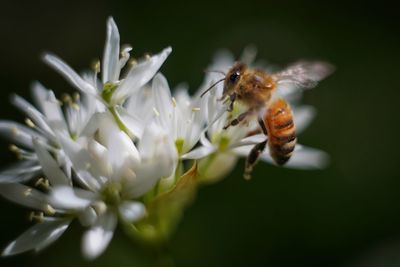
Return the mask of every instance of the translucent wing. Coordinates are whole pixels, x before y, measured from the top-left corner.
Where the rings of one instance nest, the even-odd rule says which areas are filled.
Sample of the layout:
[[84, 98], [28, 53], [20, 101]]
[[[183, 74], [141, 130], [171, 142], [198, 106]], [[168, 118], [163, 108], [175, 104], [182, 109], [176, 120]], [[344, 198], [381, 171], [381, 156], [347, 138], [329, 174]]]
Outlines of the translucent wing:
[[334, 69], [333, 65], [323, 62], [306, 62], [298, 62], [289, 66], [284, 70], [273, 75], [273, 77], [277, 82], [278, 85], [285, 84], [291, 85], [300, 88], [312, 88], [316, 86], [318, 82], [326, 77], [332, 73]]

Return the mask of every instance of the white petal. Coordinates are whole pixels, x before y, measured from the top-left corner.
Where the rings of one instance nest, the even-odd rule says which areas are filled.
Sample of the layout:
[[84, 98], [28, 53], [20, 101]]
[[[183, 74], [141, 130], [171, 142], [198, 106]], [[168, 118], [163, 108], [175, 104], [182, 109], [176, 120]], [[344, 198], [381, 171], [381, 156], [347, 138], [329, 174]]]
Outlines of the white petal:
[[18, 254], [29, 250], [33, 250], [38, 251], [43, 249], [58, 239], [64, 232], [68, 227], [71, 221], [62, 219], [56, 220], [45, 221], [41, 223], [35, 225], [30, 228], [22, 234], [14, 241], [7, 246], [3, 251], [2, 256], [8, 256]]
[[64, 173], [60, 168], [58, 164], [50, 154], [43, 146], [39, 141], [34, 139], [33, 142], [36, 153], [40, 164], [45, 175], [50, 182], [51, 185], [70, 185], [71, 181]]
[[297, 145], [295, 150], [291, 158], [287, 163], [285, 167], [297, 169], [322, 169], [326, 167], [329, 163], [329, 155], [325, 152], [314, 148], [308, 147], [301, 145]]
[[64, 116], [61, 109], [59, 102], [56, 98], [53, 91], [46, 89], [43, 85], [38, 82], [34, 82], [32, 85], [32, 90], [36, 105], [40, 108], [46, 119], [49, 124], [53, 130], [61, 131], [63, 133], [68, 134], [67, 127]]
[[94, 190], [98, 189], [101, 185], [97, 182], [102, 174], [101, 172], [101, 168], [96, 165], [100, 164], [90, 155], [88, 151], [84, 149], [81, 145], [68, 138], [61, 136], [60, 139], [63, 149], [65, 153], [73, 164], [73, 168], [75, 171], [81, 184], [87, 188]]
[[41, 171], [41, 167], [38, 164], [38, 162], [29, 160], [24, 160], [16, 163], [12, 165], [6, 169], [1, 171], [0, 174], [0, 183], [16, 183], [25, 182], [36, 176]]
[[134, 93], [141, 87], [147, 83], [155, 74], [159, 69], [166, 59], [172, 50], [169, 46], [160, 53], [153, 56], [149, 59], [142, 62], [132, 68], [125, 79], [122, 83], [116, 90], [112, 97], [112, 103], [119, 103], [124, 100], [130, 95]]
[[296, 133], [299, 134], [305, 130], [310, 124], [315, 117], [316, 113], [316, 111], [314, 107], [310, 106], [299, 106], [301, 107], [294, 108], [293, 112], [294, 116], [294, 121], [296, 128]]
[[141, 157], [141, 163], [135, 168], [136, 178], [131, 181], [126, 187], [128, 194], [133, 198], [141, 196], [154, 186], [160, 178], [170, 176], [174, 169], [177, 161], [177, 151], [174, 142], [166, 136], [162, 129], [151, 123], [146, 129], [144, 133], [143, 138], [139, 144], [139, 149]]
[[82, 249], [83, 254], [86, 258], [91, 260], [97, 257], [104, 252], [112, 238], [117, 223], [117, 219], [114, 213], [108, 211], [101, 215], [98, 219], [95, 226], [90, 229], [86, 231], [83, 237]]
[[48, 138], [55, 140], [54, 131], [50, 128], [46, 119], [37, 109], [24, 99], [21, 97], [17, 95], [13, 95], [11, 98], [11, 102], [22, 111], [30, 118], [31, 118], [34, 123], [45, 133]]
[[172, 98], [170, 93], [170, 89], [166, 79], [163, 75], [159, 73], [154, 78], [152, 84], [152, 94], [154, 98], [154, 104], [161, 122], [162, 127], [166, 127], [169, 126], [169, 120], [170, 122], [173, 109]]
[[56, 208], [62, 209], [83, 210], [87, 208], [96, 198], [96, 197], [92, 192], [84, 190], [78, 188], [74, 188], [67, 186], [57, 186], [51, 189], [50, 200], [51, 204]]
[[119, 212], [122, 219], [126, 221], [131, 223], [136, 221], [142, 218], [145, 214], [145, 207], [141, 202], [135, 201], [126, 201], [119, 205]]
[[120, 40], [120, 36], [116, 25], [112, 17], [109, 17], [107, 23], [107, 37], [104, 51], [102, 68], [102, 79], [103, 83], [109, 82], [113, 82], [117, 81], [119, 73], [119, 68]]
[[[329, 155], [321, 150], [316, 149], [297, 144], [291, 158], [289, 160], [283, 167], [287, 168], [298, 169], [310, 170], [315, 169], [323, 169], [328, 165], [329, 161]], [[249, 154], [253, 146], [245, 146], [234, 149], [235, 153], [245, 157]], [[268, 146], [264, 152], [261, 156], [260, 159], [274, 165], [276, 165], [274, 161], [270, 156]]]
[[43, 61], [53, 68], [63, 76], [77, 89], [83, 92], [83, 93], [87, 93], [93, 95], [97, 95], [97, 92], [95, 88], [89, 83], [85, 81], [70, 67], [62, 60], [56, 56], [48, 53], [43, 56]]
[[123, 173], [124, 173], [126, 168], [133, 168], [139, 164], [141, 159], [138, 151], [132, 140], [128, 136], [126, 133], [118, 130], [110, 134], [108, 142], [108, 152], [109, 152], [108, 156], [110, 163], [113, 167], [114, 176], [119, 177]]
[[209, 155], [215, 151], [216, 151], [216, 148], [213, 146], [200, 146], [185, 154], [180, 158], [185, 159], [199, 159]]
[[17, 145], [21, 145], [28, 148], [32, 148], [32, 137], [37, 138], [44, 140], [43, 136], [39, 134], [35, 131], [29, 128], [24, 125], [14, 122], [10, 121], [0, 121], [0, 135], [1, 135], [8, 139]]
[[9, 200], [18, 204], [31, 208], [48, 212], [49, 208], [47, 198], [47, 196], [41, 192], [33, 188], [17, 183], [9, 183], [5, 184], [0, 184], [0, 195]]

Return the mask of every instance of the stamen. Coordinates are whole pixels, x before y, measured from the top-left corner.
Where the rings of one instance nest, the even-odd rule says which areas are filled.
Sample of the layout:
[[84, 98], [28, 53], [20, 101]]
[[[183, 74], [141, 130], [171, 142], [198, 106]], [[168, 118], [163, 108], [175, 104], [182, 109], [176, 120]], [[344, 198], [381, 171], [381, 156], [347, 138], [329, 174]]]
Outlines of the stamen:
[[32, 121], [31, 119], [27, 118], [25, 119], [25, 123], [26, 123], [28, 127], [33, 128], [35, 127], [35, 125]]
[[196, 112], [202, 110], [198, 107], [195, 107], [191, 109], [193, 110], [191, 111]]
[[172, 103], [175, 108], [177, 105], [176, 99], [173, 97], [172, 98]]
[[157, 117], [161, 115], [160, 114], [158, 110], [154, 107], [153, 106], [153, 111]]
[[35, 220], [40, 223], [44, 221], [44, 213], [42, 212], [35, 212], [33, 211], [29, 213], [29, 218], [28, 216], [29, 221], [33, 221]]

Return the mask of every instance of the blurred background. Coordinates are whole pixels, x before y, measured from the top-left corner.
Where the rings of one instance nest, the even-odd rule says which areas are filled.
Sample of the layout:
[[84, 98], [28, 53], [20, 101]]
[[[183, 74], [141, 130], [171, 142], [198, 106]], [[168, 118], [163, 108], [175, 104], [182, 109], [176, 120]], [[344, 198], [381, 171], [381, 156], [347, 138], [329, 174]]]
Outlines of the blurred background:
[[[203, 70], [209, 63], [215, 51], [221, 48], [229, 48], [237, 57], [246, 45], [253, 44], [259, 48], [258, 58], [283, 65], [302, 58], [327, 60], [337, 66], [337, 71], [315, 90], [306, 92], [304, 102], [318, 108], [318, 116], [311, 126], [299, 137], [300, 142], [327, 151], [331, 156], [331, 165], [323, 171], [295, 171], [262, 164], [258, 165], [252, 181], [247, 182], [242, 179], [243, 161], [239, 163], [233, 173], [222, 182], [201, 189], [195, 202], [186, 212], [184, 218], [170, 243], [168, 253], [177, 266], [389, 266], [400, 266], [400, 179], [397, 135], [399, 131], [398, 105], [400, 86], [398, 81], [400, 36], [398, 9], [384, 1], [251, 1], [164, 1], [109, 1], [99, 0], [82, 2], [26, 1], [2, 1], [2, 14], [0, 18], [0, 69], [1, 91], [0, 118], [23, 121], [24, 117], [7, 101], [10, 93], [15, 92], [29, 99], [31, 81], [39, 80], [59, 94], [71, 90], [70, 86], [57, 74], [40, 61], [40, 54], [45, 51], [51, 51], [59, 55], [78, 71], [87, 68], [94, 59], [101, 57], [104, 43], [106, 18], [110, 15], [114, 16], [121, 34], [122, 43], [132, 43], [134, 56], [148, 52], [157, 52], [170, 44], [174, 50], [162, 68], [172, 87], [185, 80], [194, 91], [203, 79]], [[75, 224], [58, 241], [39, 255], [29, 253], [0, 260], [0, 266], [156, 266], [159, 260], [153, 255], [136, 246], [121, 232], [117, 232], [106, 253], [93, 262], [85, 262], [80, 255], [80, 240], [82, 229]], [[0, 244], [1, 249], [28, 227], [27, 210], [0, 199]], [[7, 150], [8, 144], [3, 139], [0, 144], [1, 167], [15, 161], [14, 155]]]

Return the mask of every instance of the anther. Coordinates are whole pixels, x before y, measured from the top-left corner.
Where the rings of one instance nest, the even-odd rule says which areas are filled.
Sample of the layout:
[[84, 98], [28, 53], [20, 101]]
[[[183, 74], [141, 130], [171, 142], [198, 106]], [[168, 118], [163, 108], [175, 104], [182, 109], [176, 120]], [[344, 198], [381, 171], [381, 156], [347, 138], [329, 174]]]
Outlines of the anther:
[[26, 197], [30, 195], [31, 195], [32, 189], [33, 188], [27, 188], [23, 193], [25, 197], [26, 195]]
[[20, 149], [15, 145], [14, 144], [10, 144], [9, 146], [9, 150], [14, 153], [20, 153]]
[[72, 103], [71, 106], [73, 109], [78, 110], [80, 109], [80, 106], [76, 103]]
[[202, 110], [198, 107], [195, 107], [191, 109], [193, 110], [191, 111], [196, 112]]
[[72, 101], [72, 99], [70, 95], [68, 94], [63, 94], [62, 97], [62, 101], [65, 103], [71, 103]]
[[53, 215], [57, 212], [56, 211], [51, 205], [47, 204], [46, 207], [45, 212], [47, 212], [45, 213], [49, 215]]
[[76, 91], [73, 95], [73, 98], [75, 102], [79, 102], [80, 100], [80, 94], [77, 92]]
[[146, 60], [150, 60], [151, 58], [151, 54], [149, 53], [145, 53], [144, 56]]
[[136, 59], [132, 58], [133, 59], [130, 59], [128, 64], [133, 67], [134, 65], [135, 67], [138, 63]]
[[101, 72], [100, 71], [101, 65], [100, 60], [96, 59], [98, 60], [95, 60], [92, 64], [92, 66], [91, 66], [93, 70], [97, 73]]
[[172, 98], [172, 103], [175, 108], [177, 105], [176, 99], [173, 97]]
[[154, 107], [153, 106], [153, 111], [157, 117], [161, 115], [160, 114], [158, 110]]
[[40, 178], [35, 182], [35, 186], [38, 187], [42, 187], [44, 189], [48, 189], [50, 185], [49, 186], [49, 181], [46, 179], [42, 177]]
[[32, 121], [31, 119], [27, 118], [25, 120], [26, 125], [31, 128], [34, 128], [35, 126], [35, 125]]

